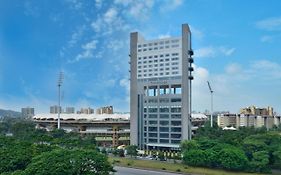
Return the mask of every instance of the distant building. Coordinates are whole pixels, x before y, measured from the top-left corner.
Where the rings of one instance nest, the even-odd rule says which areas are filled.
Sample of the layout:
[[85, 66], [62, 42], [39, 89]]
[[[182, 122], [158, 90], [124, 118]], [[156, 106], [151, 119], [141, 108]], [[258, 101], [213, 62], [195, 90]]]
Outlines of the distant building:
[[113, 114], [113, 106], [104, 106], [106, 107], [101, 107], [96, 110], [96, 113], [99, 114]]
[[60, 110], [60, 113], [62, 113], [62, 109], [60, 105], [60, 107], [56, 105], [52, 106], [50, 106], [50, 113], [53, 114], [57, 114]]
[[67, 114], [71, 114], [75, 113], [75, 108], [73, 107], [66, 107], [65, 112]]
[[227, 127], [233, 127], [237, 128], [242, 127], [253, 127], [257, 128], [261, 127], [265, 127], [268, 129], [272, 128], [275, 124], [276, 126], [280, 125], [281, 117], [281, 116], [260, 115], [246, 114], [219, 114], [217, 118], [217, 120], [218, 126], [222, 128]]
[[219, 127], [223, 127], [222, 128], [231, 126], [236, 127], [237, 125], [237, 120], [236, 122], [237, 114], [231, 114], [227, 113], [225, 114], [219, 114], [217, 117], [217, 123]]
[[87, 108], [81, 108], [80, 111], [77, 111], [78, 114], [94, 114], [94, 109], [93, 109], [89, 107]]
[[21, 113], [23, 118], [31, 118], [35, 115], [34, 110], [35, 109], [30, 107], [26, 107], [21, 109]]
[[[77, 132], [81, 134], [85, 134], [89, 135], [90, 134], [95, 136], [98, 146], [110, 146], [115, 147], [121, 145], [129, 145], [130, 137], [130, 114], [100, 114], [102, 115], [96, 114], [67, 114], [63, 113], [60, 117], [61, 121], [61, 128], [69, 132]], [[34, 122], [38, 125], [35, 126], [38, 128], [45, 129], [49, 131], [57, 128], [57, 114], [40, 114], [33, 117]]]
[[249, 107], [243, 108], [240, 110], [240, 114], [258, 115], [263, 116], [267, 116], [265, 115], [272, 116], [274, 115], [273, 108], [273, 107], [262, 108], [258, 108], [255, 106], [251, 106]]

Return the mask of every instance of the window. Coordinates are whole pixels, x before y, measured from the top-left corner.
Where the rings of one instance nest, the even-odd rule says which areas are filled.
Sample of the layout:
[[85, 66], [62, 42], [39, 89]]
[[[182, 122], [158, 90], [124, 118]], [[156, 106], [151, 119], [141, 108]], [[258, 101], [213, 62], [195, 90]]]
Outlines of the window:
[[161, 103], [169, 103], [169, 99], [167, 98], [160, 98], [159, 101]]
[[148, 96], [157, 96], [157, 86], [151, 86], [153, 87], [149, 87], [148, 92]]
[[157, 125], [157, 121], [149, 121], [149, 125]]
[[160, 95], [169, 94], [170, 90], [169, 92], [169, 86], [161, 86], [160, 85], [159, 90]]
[[148, 103], [157, 103], [159, 101], [156, 99], [150, 99], [149, 98]]
[[171, 59], [167, 58], [166, 57], [165, 61], [169, 61]]
[[148, 131], [155, 132], [159, 131], [158, 130], [157, 127], [148, 127]]
[[171, 140], [171, 143], [174, 144], [179, 144], [181, 140]]
[[158, 109], [156, 108], [149, 108], [148, 111], [150, 113], [157, 113]]
[[156, 133], [149, 133], [149, 137], [158, 137], [158, 134]]
[[172, 85], [171, 88], [171, 93], [174, 94], [181, 94], [181, 85]]
[[157, 143], [157, 139], [149, 139], [148, 142], [151, 143]]
[[158, 55], [154, 55], [154, 58], [158, 58]]
[[171, 114], [171, 118], [174, 119], [181, 119], [181, 114]]
[[171, 102], [181, 102], [181, 98], [173, 98], [172, 97]]
[[163, 119], [169, 119], [169, 114], [160, 114], [160, 118]]
[[160, 107], [160, 112], [169, 112], [169, 107]]
[[160, 121], [160, 125], [163, 126], [168, 126], [169, 125], [169, 121]]
[[171, 112], [174, 113], [181, 113], [181, 107], [171, 107]]
[[174, 63], [170, 63], [173, 65], [178, 65], [178, 62], [172, 62]]
[[148, 117], [151, 118], [157, 118], [157, 114], [149, 114]]
[[169, 134], [164, 133], [160, 133], [160, 138], [169, 138]]
[[[160, 132], [169, 132], [169, 127], [160, 127]], [[180, 127], [179, 129], [181, 129]]]
[[177, 57], [175, 57], [170, 60], [174, 61], [179, 60], [179, 58]]
[[169, 140], [165, 139], [160, 139], [160, 143], [169, 143]]
[[171, 121], [171, 125], [174, 126], [181, 126], [181, 121]]
[[176, 53], [172, 53], [172, 56], [178, 56], [180, 54]]
[[167, 54], [164, 56], [168, 57], [171, 55]]
[[171, 134], [171, 138], [180, 139], [181, 138], [181, 134]]
[[[173, 128], [172, 126], [171, 131], [172, 132], [181, 132], [181, 128], [179, 127]], [[161, 132], [161, 129], [160, 130]]]

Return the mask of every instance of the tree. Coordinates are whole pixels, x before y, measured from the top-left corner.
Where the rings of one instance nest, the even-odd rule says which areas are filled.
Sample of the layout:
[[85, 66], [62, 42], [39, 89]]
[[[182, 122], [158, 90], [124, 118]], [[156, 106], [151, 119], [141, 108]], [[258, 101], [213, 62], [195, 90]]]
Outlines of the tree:
[[247, 167], [248, 163], [248, 160], [246, 156], [242, 150], [238, 148], [233, 148], [229, 147], [231, 148], [225, 148], [221, 150], [218, 154], [219, 154], [219, 162], [222, 168], [230, 170], [243, 170]]
[[268, 165], [269, 163], [269, 156], [267, 151], [260, 151], [253, 153], [253, 158], [251, 162], [250, 163], [250, 171], [257, 172], [269, 173], [270, 171], [270, 169]]
[[127, 153], [127, 154], [131, 156], [131, 157], [136, 156], [137, 156], [137, 146], [135, 145], [129, 145], [126, 147]]
[[109, 173], [114, 171], [112, 167], [105, 156], [95, 151], [91, 150], [70, 150], [58, 149], [50, 152], [46, 152], [34, 158], [23, 173], [25, 175], [33, 174], [42, 175], [52, 175], [71, 174], [84, 175], [88, 174], [99, 175], [108, 175]]
[[205, 151], [204, 150], [196, 149], [195, 150], [191, 150], [187, 151], [184, 152], [183, 160], [183, 164], [184, 163], [188, 165], [195, 166], [206, 166], [208, 163], [207, 159], [207, 155]]
[[182, 153], [186, 151], [189, 151], [194, 149], [198, 149], [199, 147], [199, 145], [196, 140], [186, 140], [182, 141], [180, 146], [181, 150]]

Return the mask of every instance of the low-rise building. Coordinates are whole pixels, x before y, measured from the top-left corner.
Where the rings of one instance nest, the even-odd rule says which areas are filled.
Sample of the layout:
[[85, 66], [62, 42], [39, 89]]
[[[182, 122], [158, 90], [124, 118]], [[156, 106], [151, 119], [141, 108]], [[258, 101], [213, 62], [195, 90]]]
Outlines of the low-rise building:
[[280, 125], [280, 116], [259, 115], [247, 114], [219, 114], [217, 119], [218, 125], [218, 126], [223, 128], [225, 127], [229, 127], [231, 126], [236, 128], [243, 127], [253, 127], [257, 128], [261, 127], [265, 127], [268, 129], [272, 128], [275, 124], [276, 126]]
[[274, 114], [273, 109], [274, 108], [269, 106], [266, 108], [259, 108], [255, 106], [251, 106], [249, 107], [243, 108], [240, 110], [240, 114], [256, 115], [260, 116], [264, 116], [268, 115], [269, 116], [273, 116]]
[[81, 110], [76, 112], [79, 114], [94, 114], [94, 109], [93, 109], [89, 107], [87, 108], [81, 108]]
[[75, 108], [73, 107], [66, 107], [65, 109], [65, 113], [68, 114], [74, 114], [75, 112]]
[[[60, 115], [60, 127], [68, 132], [78, 132], [81, 134], [90, 134], [94, 135], [99, 146], [109, 146], [128, 145], [130, 141], [130, 118], [129, 114], [64, 114], [64, 113]], [[49, 131], [57, 127], [57, 114], [39, 114], [33, 117], [37, 128], [43, 128]]]

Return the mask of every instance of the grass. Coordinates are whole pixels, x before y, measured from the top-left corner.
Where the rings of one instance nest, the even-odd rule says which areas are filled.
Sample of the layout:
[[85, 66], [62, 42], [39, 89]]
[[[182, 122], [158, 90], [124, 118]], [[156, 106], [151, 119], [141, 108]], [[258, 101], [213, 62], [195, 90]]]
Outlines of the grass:
[[111, 157], [109, 157], [109, 161], [115, 165], [127, 167], [132, 167], [145, 169], [158, 170], [163, 171], [163, 170], [172, 172], [183, 173], [192, 173], [196, 174], [213, 175], [263, 175], [261, 174], [250, 173], [236, 172], [226, 171], [217, 169], [213, 169], [198, 167], [191, 167], [178, 163], [172, 163], [157, 161], [143, 160], [127, 158]]

